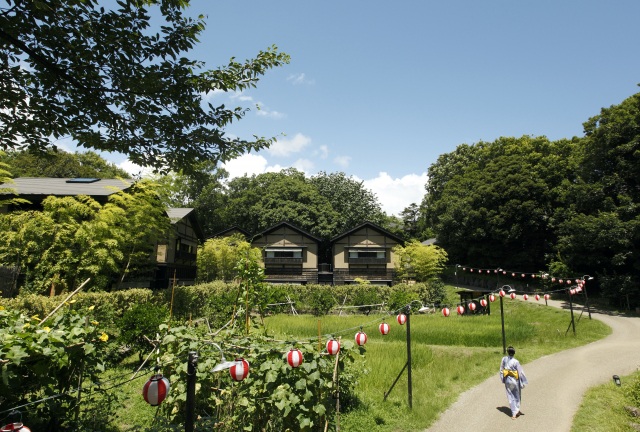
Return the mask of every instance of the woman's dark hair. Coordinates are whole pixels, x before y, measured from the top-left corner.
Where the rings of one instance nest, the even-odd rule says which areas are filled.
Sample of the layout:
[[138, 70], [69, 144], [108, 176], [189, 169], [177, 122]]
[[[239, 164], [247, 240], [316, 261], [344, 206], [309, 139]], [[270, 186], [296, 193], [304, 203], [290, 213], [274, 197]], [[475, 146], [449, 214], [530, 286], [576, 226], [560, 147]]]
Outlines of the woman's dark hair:
[[515, 355], [516, 350], [515, 349], [514, 347], [510, 346], [507, 349], [507, 353], [512, 356]]

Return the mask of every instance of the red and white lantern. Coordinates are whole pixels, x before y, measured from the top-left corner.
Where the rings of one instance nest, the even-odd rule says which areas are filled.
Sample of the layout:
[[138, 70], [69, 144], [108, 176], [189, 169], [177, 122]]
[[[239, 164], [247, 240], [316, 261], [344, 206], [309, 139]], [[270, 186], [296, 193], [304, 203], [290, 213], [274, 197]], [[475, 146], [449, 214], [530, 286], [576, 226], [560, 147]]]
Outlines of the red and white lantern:
[[515, 273], [512, 273], [511, 276], [514, 277], [516, 276]]
[[572, 283], [572, 281], [571, 280], [567, 280], [566, 283], [567, 285], [571, 285]]
[[302, 352], [298, 349], [292, 349], [288, 352], [287, 357], [287, 361], [289, 365], [293, 368], [297, 368], [298, 367], [302, 364], [304, 360]]
[[446, 307], [442, 309], [442, 313], [444, 317], [448, 317], [450, 316], [450, 312], [449, 308], [446, 308]]
[[525, 278], [526, 276], [523, 272], [521, 275], [522, 278]]
[[470, 302], [468, 305], [468, 309], [471, 311], [475, 311], [476, 307], [476, 304], [474, 302]]
[[235, 364], [229, 368], [229, 373], [234, 381], [241, 381], [245, 379], [249, 374], [249, 362], [242, 358], [237, 358]]
[[170, 382], [161, 374], [155, 374], [144, 384], [142, 395], [143, 393], [144, 400], [152, 406], [158, 406], [166, 397], [170, 389]]
[[570, 288], [570, 295], [574, 295], [576, 294], [576, 290], [572, 288], [571, 290]]
[[558, 281], [560, 284], [564, 283], [564, 280], [563, 279], [559, 279]]
[[505, 291], [501, 289], [499, 292], [499, 296], [502, 297], [504, 297], [506, 295]]
[[575, 290], [576, 290], [576, 294], [577, 293], [583, 292], [581, 291], [583, 290], [581, 285], [578, 285]]
[[379, 325], [379, 330], [382, 335], [386, 335], [389, 333], [390, 329], [389, 325], [386, 323], [384, 322]]
[[407, 322], [406, 321], [407, 318], [405, 314], [400, 314], [398, 315], [397, 316], [397, 320], [398, 324], [403, 325]]
[[366, 344], [367, 340], [367, 335], [362, 330], [355, 335], [355, 343], [356, 341], [357, 345], [362, 346]]
[[529, 295], [525, 294], [524, 293], [523, 298], [526, 302], [528, 300], [528, 296]]
[[460, 305], [458, 306], [457, 307], [457, 311], [458, 315], [463, 315], [465, 311], [465, 310], [464, 306]]
[[486, 307], [487, 305], [487, 303], [486, 298], [485, 300], [484, 298], [480, 300], [480, 304], [482, 307]]
[[535, 296], [535, 300], [538, 301], [539, 301], [540, 297], [539, 294], [536, 294]]
[[548, 294], [544, 294], [544, 300], [546, 301], [550, 299], [550, 295]]
[[332, 340], [327, 341], [326, 347], [327, 351], [330, 355], [334, 355], [338, 353], [340, 349], [340, 345], [338, 341], [334, 339], [330, 339]]
[[554, 284], [556, 282], [556, 278], [554, 277], [553, 276], [551, 280]]
[[22, 422], [14, 422], [1, 427], [0, 431], [3, 432], [15, 431], [20, 432], [31, 432], [31, 431], [28, 427], [24, 426]]
[[511, 299], [515, 299], [516, 298], [516, 294], [515, 293], [511, 293], [510, 296]]
[[578, 279], [576, 279], [575, 282], [576, 284], [580, 284], [582, 281]]
[[495, 299], [495, 295], [491, 294], [489, 297], [490, 302], [494, 302], [496, 298]]

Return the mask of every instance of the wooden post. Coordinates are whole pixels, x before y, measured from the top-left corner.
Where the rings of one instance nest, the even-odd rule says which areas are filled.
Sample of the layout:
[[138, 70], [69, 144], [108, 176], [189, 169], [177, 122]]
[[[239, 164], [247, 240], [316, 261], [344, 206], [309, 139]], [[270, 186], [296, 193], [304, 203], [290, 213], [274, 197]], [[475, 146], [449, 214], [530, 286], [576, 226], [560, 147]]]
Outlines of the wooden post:
[[194, 432], [195, 410], [196, 403], [195, 399], [196, 377], [198, 355], [195, 351], [189, 352], [187, 374], [186, 403], [185, 432]]
[[410, 319], [411, 313], [409, 308], [406, 315], [407, 319], [406, 320], [406, 329], [407, 351], [407, 367], [408, 375], [407, 373], [408, 379], [408, 400], [409, 408], [412, 409], [412, 384], [411, 349]]

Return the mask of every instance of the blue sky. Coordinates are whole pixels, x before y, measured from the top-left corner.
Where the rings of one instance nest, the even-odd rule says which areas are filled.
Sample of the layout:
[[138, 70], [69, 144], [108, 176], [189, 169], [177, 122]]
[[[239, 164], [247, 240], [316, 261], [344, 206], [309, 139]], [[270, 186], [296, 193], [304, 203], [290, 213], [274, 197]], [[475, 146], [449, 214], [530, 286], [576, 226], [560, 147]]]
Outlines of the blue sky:
[[226, 64], [231, 56], [243, 61], [274, 44], [291, 56], [291, 64], [269, 71], [256, 88], [242, 93], [214, 93], [207, 96], [216, 104], [251, 107], [246, 117], [226, 130], [235, 137], [276, 136], [278, 140], [271, 149], [247, 155], [226, 165], [233, 176], [297, 167], [311, 176], [319, 171], [343, 172], [363, 181], [378, 197], [385, 211], [393, 215], [423, 198], [427, 169], [441, 154], [453, 151], [459, 144], [492, 141], [501, 136], [544, 135], [553, 140], [583, 135], [582, 123], [590, 117], [640, 91], [639, 24], [640, 0], [624, 0], [607, 2], [586, 0], [486, 1], [455, 0], [439, 1], [273, 1], [193, 0], [188, 13], [207, 15], [207, 27], [198, 46], [188, 56], [204, 61], [210, 69]]

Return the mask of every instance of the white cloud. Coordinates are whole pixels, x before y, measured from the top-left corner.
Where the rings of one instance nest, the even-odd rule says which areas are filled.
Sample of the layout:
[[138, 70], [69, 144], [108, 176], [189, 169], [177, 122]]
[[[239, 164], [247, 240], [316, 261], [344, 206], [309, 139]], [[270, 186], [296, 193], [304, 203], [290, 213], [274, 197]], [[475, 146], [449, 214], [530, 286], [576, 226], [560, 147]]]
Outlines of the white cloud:
[[324, 145], [322, 145], [312, 153], [314, 154], [312, 155], [320, 157], [321, 159], [325, 159], [328, 157], [329, 153], [329, 151], [328, 146]]
[[425, 185], [428, 179], [426, 171], [420, 175], [414, 174], [409, 174], [399, 178], [393, 178], [385, 172], [380, 172], [377, 177], [369, 180], [364, 180], [364, 186], [376, 194], [383, 210], [388, 214], [393, 215], [397, 215], [412, 203], [420, 204], [425, 194]]
[[278, 119], [286, 117], [286, 115], [285, 114], [274, 110], [270, 110], [263, 105], [259, 103], [256, 106], [257, 110], [256, 111], [256, 115], [263, 117]]
[[253, 98], [250, 96], [244, 94], [244, 92], [240, 91], [241, 92], [235, 91], [237, 92], [232, 93], [230, 97], [230, 99], [234, 100], [237, 99], [240, 101], [253, 101]]
[[225, 91], [219, 89], [215, 89], [210, 91], [201, 93], [202, 101], [206, 103], [210, 103], [220, 95], [226, 93]]
[[302, 158], [297, 160], [292, 164], [293, 168], [294, 168], [307, 174], [311, 172], [314, 168], [315, 166], [312, 160]]
[[313, 85], [315, 84], [315, 80], [307, 78], [304, 72], [299, 74], [293, 74], [288, 77], [287, 80], [288, 81], [292, 82], [293, 85], [303, 85], [301, 84]]
[[333, 159], [333, 160], [337, 165], [343, 168], [347, 168], [349, 166], [351, 158], [350, 156], [338, 156]]
[[290, 154], [298, 153], [311, 143], [311, 139], [302, 134], [298, 133], [290, 139], [283, 138], [279, 139], [272, 143], [270, 147], [267, 151], [273, 156], [280, 157], [284, 157], [292, 155]]
[[122, 162], [116, 165], [120, 168], [127, 172], [131, 175], [134, 176], [147, 177], [153, 175], [153, 169], [146, 167], [142, 167], [134, 163], [128, 159], [127, 159]]
[[250, 153], [241, 155], [237, 158], [223, 164], [222, 167], [229, 172], [230, 179], [246, 175], [250, 176], [256, 174], [261, 174], [267, 172], [276, 172], [285, 168], [279, 165], [269, 165], [267, 160], [263, 156]]

